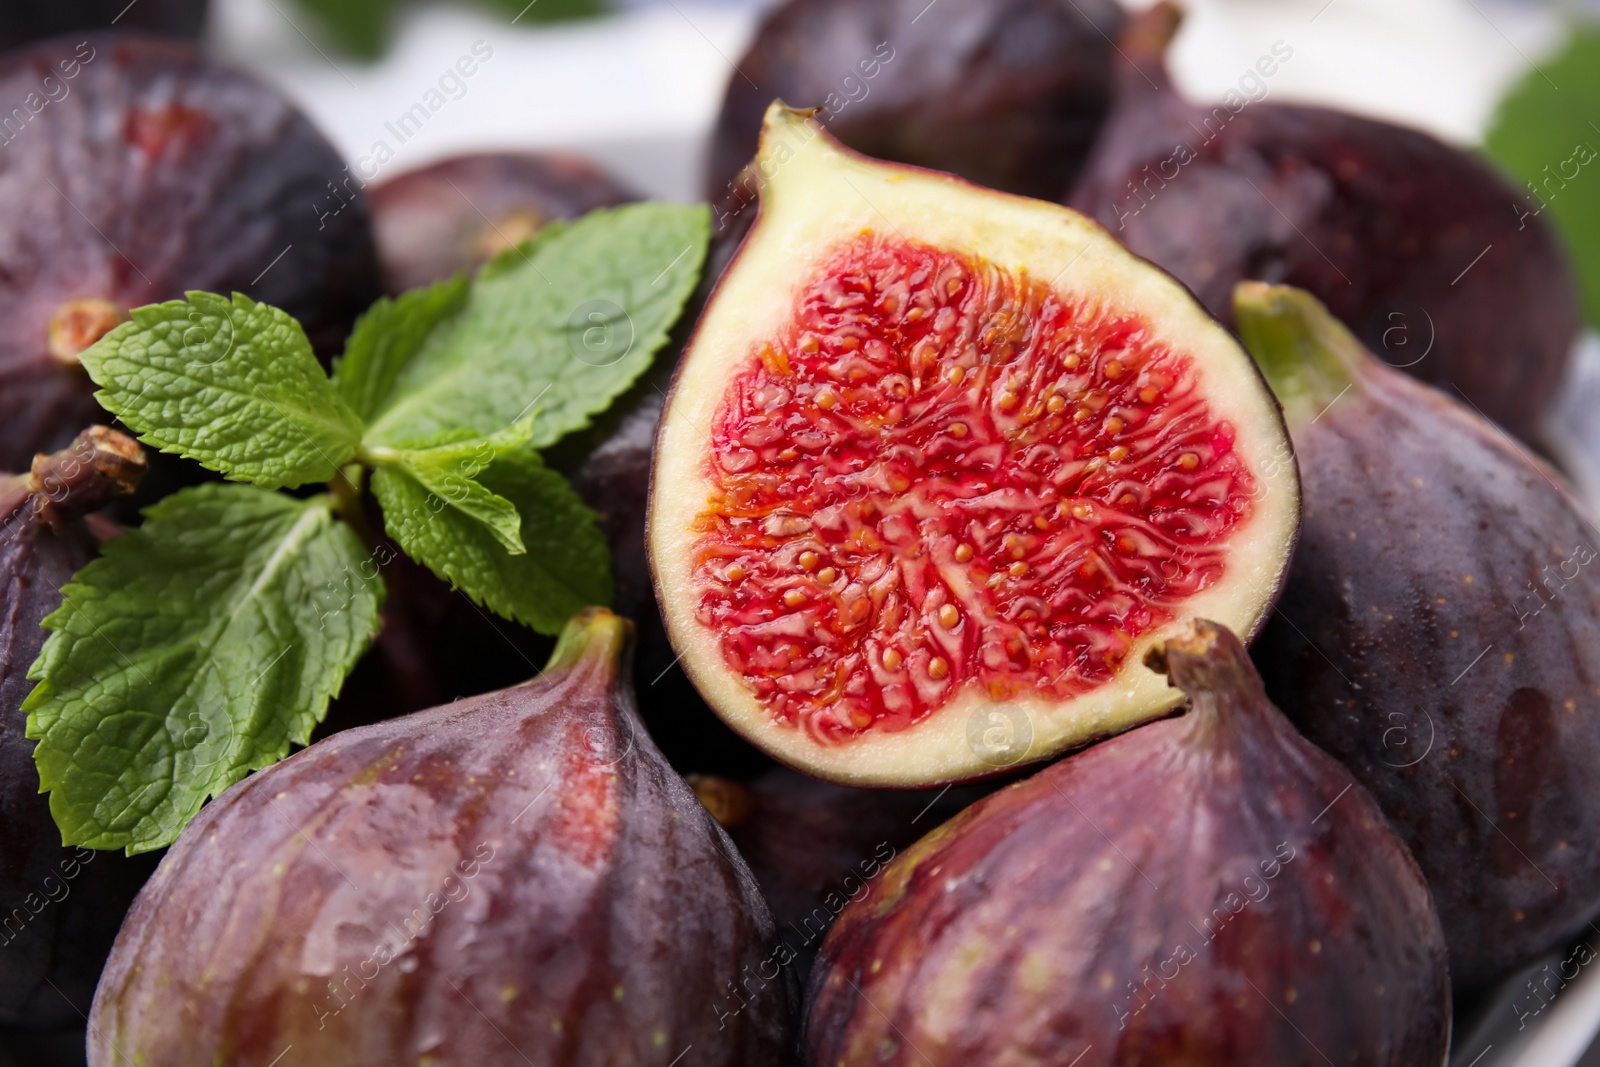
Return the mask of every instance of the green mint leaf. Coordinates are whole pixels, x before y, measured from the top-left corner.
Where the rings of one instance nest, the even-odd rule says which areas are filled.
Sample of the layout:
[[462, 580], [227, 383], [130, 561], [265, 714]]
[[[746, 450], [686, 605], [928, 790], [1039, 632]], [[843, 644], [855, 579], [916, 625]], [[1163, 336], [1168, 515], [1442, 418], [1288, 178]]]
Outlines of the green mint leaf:
[[1575, 27], [1564, 50], [1526, 75], [1500, 104], [1484, 144], [1490, 155], [1516, 176], [1520, 201], [1506, 207], [1521, 221], [1527, 215], [1541, 215], [1561, 232], [1578, 271], [1588, 324], [1600, 329], [1600, 27]]
[[333, 383], [346, 402], [362, 419], [369, 419], [385, 404], [393, 389], [395, 377], [439, 323], [456, 314], [465, 303], [471, 284], [464, 273], [427, 287], [411, 290], [394, 299], [382, 298], [358, 319], [341, 357], [334, 362]]
[[338, 48], [361, 59], [374, 60], [381, 58], [388, 46], [397, 0], [297, 0], [299, 6], [315, 18], [324, 32]]
[[492, 492], [477, 480], [497, 456], [525, 447], [533, 434], [534, 416], [528, 415], [500, 434], [369, 456], [377, 467], [398, 467], [437, 498], [487, 527], [506, 551], [513, 555], [523, 554], [525, 549], [520, 537], [521, 517], [512, 502]]
[[539, 449], [586, 425], [647, 368], [696, 284], [710, 231], [706, 208], [661, 204], [638, 204], [593, 212], [574, 223], [554, 228], [499, 259], [479, 275], [460, 313], [437, 326], [395, 379], [391, 397], [371, 417], [366, 443], [399, 448], [462, 429], [480, 435], [498, 432], [534, 404], [542, 412], [531, 443]]
[[130, 321], [114, 329], [79, 357], [99, 389], [97, 400], [153, 447], [190, 458], [233, 479], [271, 489], [332, 480], [340, 466], [352, 459], [362, 435], [362, 421], [340, 397], [321, 368], [299, 323], [285, 312], [235, 293], [232, 301], [211, 293], [189, 292], [188, 299], [133, 309]]
[[52, 632], [28, 675], [39, 683], [23, 704], [40, 777], [64, 843], [141, 852], [168, 846], [207, 800], [247, 774], [284, 758], [291, 744], [304, 744], [354, 663], [378, 630], [382, 586], [375, 565], [351, 529], [331, 516], [329, 497], [301, 500], [240, 485], [212, 484], [181, 491], [146, 510], [145, 524], [105, 543], [101, 554], [63, 587], [64, 603], [43, 622]]
[[381, 467], [373, 473], [372, 488], [383, 508], [386, 529], [407, 554], [490, 610], [547, 634], [557, 634], [568, 617], [585, 606], [609, 604], [612, 595], [608, 547], [590, 511], [560, 474], [545, 467], [535, 452], [525, 448], [498, 457], [478, 478], [489, 490], [517, 506], [526, 553], [514, 556], [480, 523], [463, 514], [398, 467]]

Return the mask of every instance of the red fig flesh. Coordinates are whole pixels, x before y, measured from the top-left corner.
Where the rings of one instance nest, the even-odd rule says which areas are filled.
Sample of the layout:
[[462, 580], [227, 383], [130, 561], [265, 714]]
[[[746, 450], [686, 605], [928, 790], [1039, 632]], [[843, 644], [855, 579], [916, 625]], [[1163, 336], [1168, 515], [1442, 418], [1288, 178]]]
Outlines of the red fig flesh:
[[1476, 987], [1580, 932], [1600, 908], [1600, 798], [1591, 786], [1600, 750], [1600, 602], [1594, 591], [1597, 528], [1558, 476], [1471, 409], [1383, 365], [1307, 294], [1287, 288], [1243, 284], [1237, 296], [1239, 329], [1281, 395], [1301, 459], [1305, 490], [1304, 534], [1281, 605], [1256, 651], [1270, 693], [1307, 736], [1340, 759], [1375, 796], [1430, 879], [1451, 950], [1451, 975], [1460, 987]]
[[768, 912], [742, 859], [640, 727], [622, 671], [632, 624], [594, 608], [571, 621], [543, 675], [520, 686], [330, 737], [234, 787], [202, 811], [168, 854], [120, 934], [91, 1015], [90, 1064], [268, 1067], [290, 1047], [303, 1062], [355, 1067], [421, 1063], [474, 1065], [669, 1063], [692, 1047], [694, 1062], [735, 1067], [784, 1062], [788, 1009]]
[[680, 366], [657, 443], [649, 531], [652, 567], [670, 635], [698, 689], [728, 723], [770, 754], [819, 776], [855, 784], [925, 785], [993, 772], [982, 736], [993, 713], [1028, 735], [1019, 758], [1037, 759], [1165, 712], [1179, 698], [1137, 660], [1184, 613], [1205, 610], [1250, 633], [1267, 610], [1292, 542], [1298, 504], [1291, 456], [1275, 404], [1232, 340], [1167, 276], [1130, 256], [1095, 224], [1064, 208], [980, 189], [953, 178], [882, 164], [848, 152], [800, 114], [774, 104], [757, 167], [768, 173], [759, 220], [710, 301]]
[[[1069, 204], [1101, 221], [1134, 252], [1173, 272], [1218, 318], [1231, 323], [1233, 287], [1245, 278], [1297, 286], [1312, 293], [1385, 360], [1434, 385], [1457, 387], [1490, 417], [1525, 437], [1532, 434], [1560, 381], [1580, 322], [1575, 280], [1555, 230], [1524, 206], [1524, 197], [1483, 161], [1420, 132], [1326, 109], [1283, 105], [1233, 92], [1214, 108], [1191, 104], [1173, 91], [1161, 54], [1178, 21], [1175, 7], [1161, 2], [1140, 15], [1124, 35], [1116, 103]], [[1259, 63], [1262, 72], [1292, 61], [1293, 45], [1278, 41]]]
[[805, 1063], [927, 1066], [1040, 1063], [1086, 1067], [1187, 1064], [1244, 1067], [1330, 1063], [1416, 1067], [1442, 1064], [1449, 1044], [1450, 1001], [1444, 940], [1422, 875], [1371, 799], [1340, 765], [1300, 737], [1266, 698], [1237, 637], [1216, 625], [1199, 621], [1164, 644], [1164, 667], [1194, 702], [1188, 713], [1108, 740], [980, 801], [894, 860], [871, 896], [846, 908], [825, 943], [813, 977], [805, 1038]]

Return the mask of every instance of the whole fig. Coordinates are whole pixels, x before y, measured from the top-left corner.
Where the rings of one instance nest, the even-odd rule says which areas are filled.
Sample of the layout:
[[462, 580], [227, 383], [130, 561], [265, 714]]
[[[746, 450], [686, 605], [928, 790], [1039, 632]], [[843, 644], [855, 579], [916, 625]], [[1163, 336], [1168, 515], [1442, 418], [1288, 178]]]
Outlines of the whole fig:
[[681, 778], [671, 771], [639, 724], [623, 670], [632, 625], [600, 608], [571, 620], [543, 674], [524, 685], [333, 736], [242, 782], [205, 808], [172, 848], [124, 924], [90, 1014], [90, 1065], [269, 1067], [292, 1045], [297, 1062], [359, 1067], [396, 1065], [665, 1064], [693, 1049], [693, 1063], [741, 1067], [784, 1062], [788, 1006], [769, 913], [744, 862]]
[[1294, 44], [1275, 41], [1216, 107], [1195, 105], [1176, 94], [1162, 56], [1178, 22], [1177, 8], [1163, 1], [1134, 18], [1122, 38], [1114, 107], [1068, 204], [1102, 221], [1131, 250], [1174, 273], [1219, 319], [1231, 324], [1233, 285], [1246, 279], [1293, 285], [1310, 291], [1385, 360], [1428, 382], [1456, 386], [1489, 416], [1525, 438], [1533, 434], [1562, 377], [1580, 321], [1576, 282], [1555, 230], [1524, 206], [1524, 198], [1484, 161], [1417, 131], [1326, 109], [1268, 102], [1275, 73], [1294, 58]]
[[[735, 187], [735, 178], [755, 154], [766, 108], [776, 96], [797, 107], [820, 107], [819, 120], [846, 145], [875, 157], [953, 173], [993, 188], [1054, 201], [1069, 188], [1109, 107], [1112, 41], [1124, 18], [1113, 0], [886, 0], [790, 0], [767, 16], [731, 78], [710, 148], [708, 199], [718, 205]], [[718, 213], [743, 216], [749, 198]]]
[[474, 270], [497, 254], [528, 239], [549, 220], [575, 218], [597, 208], [623, 204], [636, 198], [589, 160], [567, 153], [477, 153], [453, 157], [384, 181], [371, 191], [373, 222], [386, 291], [392, 294], [438, 281], [458, 272]]
[[1238, 327], [1284, 403], [1305, 485], [1302, 538], [1280, 606], [1255, 651], [1270, 693], [1307, 736], [1341, 760], [1374, 795], [1430, 879], [1450, 947], [1452, 978], [1463, 988], [1476, 987], [1579, 932], [1600, 910], [1600, 796], [1592, 786], [1600, 751], [1600, 600], [1595, 583], [1596, 527], [1557, 474], [1468, 407], [1385, 366], [1307, 293], [1250, 283], [1237, 293]]
[[114, 496], [131, 492], [143, 472], [144, 456], [138, 444], [116, 431], [96, 426], [82, 433], [66, 451], [36, 457], [30, 475], [0, 475], [0, 1026], [54, 1027], [77, 1021], [88, 1002], [123, 915], [154, 866], [154, 860], [63, 847], [32, 758], [34, 742], [25, 737], [26, 717], [19, 708], [33, 686], [26, 676], [47, 635], [39, 622], [62, 604], [62, 588], [95, 554], [99, 539], [84, 519]]
[[1451, 1011], [1444, 939], [1421, 873], [1372, 800], [1339, 764], [1300, 737], [1266, 698], [1240, 641], [1218, 625], [1197, 620], [1150, 656], [1193, 701], [1187, 715], [1147, 725], [1086, 750], [980, 801], [894, 860], [871, 893], [846, 908], [825, 942], [812, 981], [805, 1037], [806, 1063], [943, 1066], [985, 1064], [1261, 1067], [1331, 1063], [1411, 1067], [1444, 1063]]
[[0, 127], [0, 202], [28, 205], [0, 218], [0, 469], [24, 467], [35, 451], [62, 448], [82, 425], [103, 414], [76, 356], [126, 317], [128, 308], [178, 298], [187, 290], [239, 291], [293, 314], [321, 353], [337, 351], [354, 320], [378, 295], [376, 262], [365, 199], [345, 186], [342, 159], [310, 122], [274, 89], [208, 59], [191, 43], [104, 32], [43, 42], [0, 58], [0, 100], [29, 102]]

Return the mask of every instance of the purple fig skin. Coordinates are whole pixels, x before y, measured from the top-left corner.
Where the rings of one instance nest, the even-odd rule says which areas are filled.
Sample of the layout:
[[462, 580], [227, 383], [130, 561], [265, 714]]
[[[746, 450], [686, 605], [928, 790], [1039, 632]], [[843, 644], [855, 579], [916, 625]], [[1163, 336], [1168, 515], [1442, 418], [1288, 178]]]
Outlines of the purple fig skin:
[[[286, 99], [253, 78], [214, 63], [189, 43], [116, 33], [55, 39], [0, 57], [0, 98], [20, 102], [49, 80], [56, 94], [19, 132], [1, 131], [0, 201], [28, 206], [0, 217], [0, 368], [0, 469], [23, 469], [36, 451], [62, 448], [82, 425], [104, 416], [93, 395], [94, 386], [76, 362], [77, 345], [52, 353], [51, 324], [68, 301], [100, 300], [113, 312], [181, 297], [185, 291], [240, 292], [285, 310], [301, 322], [319, 353], [337, 352], [355, 318], [378, 296], [377, 268], [365, 198], [345, 185], [344, 163], [330, 144]], [[116, 323], [112, 316], [87, 341]]]
[[795, 953], [794, 971], [803, 986], [823, 938], [847, 900], [875, 877], [880, 868], [919, 837], [997, 787], [986, 785], [919, 791], [889, 791], [846, 787], [814, 779], [784, 767], [775, 767], [747, 784], [718, 776], [690, 776], [696, 794], [724, 828], [750, 866], [772, 910], [780, 939]]
[[1530, 438], [1560, 383], [1581, 320], [1575, 279], [1558, 236], [1521, 193], [1482, 160], [1417, 131], [1326, 109], [1255, 102], [1231, 107], [1194, 105], [1176, 94], [1161, 56], [1179, 17], [1163, 2], [1141, 14], [1124, 34], [1115, 105], [1068, 205], [1096, 218], [1133, 251], [1176, 275], [1221, 321], [1231, 326], [1233, 285], [1246, 278], [1308, 289], [1385, 360], [1432, 384], [1458, 387], [1483, 413], [1525, 438]]
[[0, 49], [10, 49], [25, 43], [71, 32], [105, 30], [114, 26], [125, 31], [143, 31], [170, 37], [194, 40], [202, 36], [209, 0], [142, 0], [130, 7], [127, 0], [9, 0], [0, 10]]
[[32, 758], [34, 742], [25, 737], [26, 717], [19, 708], [34, 685], [26, 676], [47, 635], [39, 623], [62, 603], [60, 588], [95, 555], [99, 540], [83, 516], [136, 485], [145, 461], [138, 444], [118, 432], [95, 426], [62, 452], [38, 457], [29, 476], [0, 476], [0, 1025], [44, 1029], [80, 1022], [124, 914], [155, 865], [155, 857], [133, 858], [63, 846]]
[[531, 236], [546, 221], [578, 217], [594, 209], [628, 203], [638, 198], [590, 161], [570, 153], [487, 153], [458, 156], [395, 177], [374, 187], [371, 195], [374, 226], [386, 291], [395, 294], [472, 270]]
[[1324, 1063], [1413, 1067], [1444, 1062], [1451, 1009], [1444, 940], [1422, 875], [1371, 799], [1340, 765], [1300, 737], [1268, 702], [1239, 640], [1218, 625], [1199, 621], [1165, 645], [1165, 670], [1192, 697], [1192, 711], [1109, 739], [978, 802], [891, 862], [873, 893], [847, 907], [829, 935], [812, 980], [805, 1040], [806, 1064], [961, 1065], [1009, 1063], [1261, 1067]]
[[[1462, 990], [1474, 989], [1580, 932], [1600, 910], [1600, 797], [1592, 787], [1600, 750], [1600, 598], [1594, 564], [1600, 534], [1557, 474], [1468, 407], [1387, 367], [1301, 294], [1273, 287], [1241, 287], [1240, 329], [1285, 403], [1301, 469], [1304, 514], [1300, 544], [1278, 609], [1254, 650], [1272, 698], [1309, 738], [1341, 760], [1374, 795], [1429, 877], [1451, 950], [1451, 976]], [[1295, 358], [1294, 340], [1340, 360], [1299, 411], [1291, 398], [1300, 390], [1269, 357]], [[1276, 343], [1253, 332], [1277, 323], [1286, 331]]]
[[570, 622], [545, 673], [524, 685], [330, 737], [230, 789], [201, 812], [172, 848], [125, 923], [91, 1011], [89, 1064], [267, 1067], [291, 1045], [304, 1062], [352, 1067], [423, 1063], [474, 1066], [668, 1064], [692, 1046], [694, 1062], [730, 1067], [785, 1062], [788, 1007], [784, 982], [756, 977], [774, 948], [771, 918], [746, 866], [686, 784], [668, 768], [636, 717], [623, 666], [632, 625], [602, 609], [590, 609]]
[[[707, 200], [720, 205], [755, 152], [765, 110], [776, 96], [797, 107], [826, 108], [817, 118], [846, 145], [877, 158], [954, 173], [984, 186], [1054, 201], [1070, 186], [1109, 107], [1112, 44], [1124, 16], [1112, 0], [943, 0], [931, 9], [925, 0], [891, 0], [868, 4], [853, 0], [790, 0], [767, 16], [731, 79], [710, 148]], [[754, 214], [718, 208], [719, 224], [729, 214]]]

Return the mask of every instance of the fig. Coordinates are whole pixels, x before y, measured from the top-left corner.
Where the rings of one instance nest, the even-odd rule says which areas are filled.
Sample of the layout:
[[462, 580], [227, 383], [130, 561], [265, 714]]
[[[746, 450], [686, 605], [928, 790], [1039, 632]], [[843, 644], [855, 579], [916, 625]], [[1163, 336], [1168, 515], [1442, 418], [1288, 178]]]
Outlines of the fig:
[[1068, 204], [1102, 221], [1129, 249], [1172, 272], [1218, 317], [1231, 324], [1233, 288], [1242, 279], [1286, 284], [1309, 290], [1385, 360], [1430, 383], [1457, 387], [1487, 415], [1524, 437], [1530, 436], [1561, 380], [1581, 319], [1575, 279], [1555, 229], [1523, 207], [1524, 197], [1482, 159], [1414, 130], [1326, 109], [1262, 102], [1280, 65], [1293, 56], [1293, 46], [1279, 40], [1214, 108], [1191, 104], [1173, 90], [1162, 55], [1179, 22], [1178, 9], [1164, 1], [1138, 15], [1125, 31], [1116, 79], [1116, 102]]
[[1344, 762], [1380, 803], [1430, 879], [1451, 950], [1452, 978], [1471, 989], [1581, 932], [1600, 909], [1600, 799], [1590, 786], [1600, 750], [1600, 600], [1587, 568], [1596, 558], [1596, 527], [1559, 476], [1474, 410], [1387, 367], [1310, 295], [1284, 287], [1244, 284], [1237, 296], [1239, 330], [1284, 401], [1304, 477], [1304, 532], [1277, 617], [1264, 631], [1256, 653], [1271, 695], [1308, 737]]
[[10, 0], [0, 11], [0, 50], [13, 48], [24, 43], [67, 33], [115, 28], [127, 31], [143, 31], [192, 40], [201, 36], [208, 6], [207, 0], [142, 0], [131, 5], [125, 0]]
[[692, 1046], [693, 1062], [728, 1066], [785, 1062], [789, 1005], [770, 914], [743, 860], [682, 779], [671, 771], [638, 721], [624, 671], [631, 624], [603, 609], [589, 609], [569, 622], [543, 674], [519, 686], [331, 736], [229, 789], [187, 827], [133, 907], [114, 948], [90, 1015], [89, 1063], [269, 1067], [290, 1045], [301, 1062], [354, 1066], [426, 1063], [478, 1065], [668, 1063]]
[[688, 675], [715, 711], [756, 746], [800, 770], [847, 784], [913, 787], [974, 778], [1117, 731], [1167, 711], [1182, 698], [1138, 665], [1140, 655], [1188, 613], [1205, 612], [1246, 633], [1257, 629], [1286, 567], [1299, 510], [1292, 456], [1276, 403], [1239, 346], [1170, 277], [1131, 256], [1096, 224], [1060, 206], [982, 189], [946, 175], [883, 164], [850, 152], [802, 114], [774, 104], [757, 164], [770, 172], [756, 224], [712, 296], [678, 369], [657, 442], [649, 519], [650, 561], [669, 636]]
[[746, 783], [718, 775], [691, 775], [688, 779], [701, 801], [725, 829], [749, 865], [772, 910], [781, 941], [796, 955], [792, 969], [803, 986], [825, 934], [847, 902], [869, 891], [876, 875], [899, 851], [991, 790], [983, 785], [927, 791], [864, 790], [822, 782], [780, 766]]
[[180, 297], [189, 290], [244, 293], [295, 315], [324, 355], [338, 350], [355, 318], [378, 296], [376, 262], [365, 199], [339, 185], [344, 165], [333, 147], [284, 97], [251, 77], [212, 62], [188, 43], [115, 33], [52, 40], [0, 57], [0, 99], [27, 103], [0, 127], [0, 200], [29, 206], [0, 220], [0, 469], [24, 467], [36, 451], [63, 447], [80, 426], [103, 415], [76, 355], [124, 319], [128, 308]]
[[19, 708], [34, 685], [26, 676], [47, 635], [39, 622], [63, 603], [61, 590], [95, 554], [100, 539], [86, 519], [115, 496], [131, 492], [143, 471], [144, 456], [136, 441], [102, 426], [83, 431], [66, 450], [36, 458], [28, 475], [0, 475], [0, 962], [0, 1025], [51, 1028], [77, 1022], [88, 1002], [122, 919], [155, 861], [63, 846], [32, 758], [34, 742], [25, 737], [26, 717]]
[[474, 270], [499, 253], [525, 241], [549, 220], [575, 218], [593, 209], [626, 203], [636, 198], [597, 166], [578, 155], [563, 153], [478, 153], [453, 157], [384, 181], [371, 190], [373, 224], [386, 291], [392, 294], [438, 281], [458, 272]]
[[1071, 757], [977, 803], [894, 859], [872, 895], [846, 907], [824, 944], [812, 982], [804, 1039], [806, 1064], [951, 1065], [1033, 1063], [1085, 1067], [1183, 1064], [1243, 1067], [1331, 1063], [1412, 1067], [1445, 1062], [1452, 1006], [1443, 936], [1422, 874], [1371, 798], [1337, 762], [1304, 740], [1267, 700], [1242, 644], [1227, 628], [1197, 619], [1152, 651], [1151, 664], [1191, 696], [1184, 716], [1144, 726]]
[[735, 180], [755, 152], [767, 105], [775, 95], [795, 105], [821, 108], [819, 118], [840, 141], [859, 151], [888, 160], [954, 173], [982, 185], [1052, 201], [1065, 195], [1111, 103], [1112, 39], [1124, 20], [1115, 0], [940, 0], [895, 0], [866, 4], [850, 0], [789, 0], [766, 17], [732, 75], [710, 146], [708, 197], [723, 218], [741, 216], [751, 200]]

